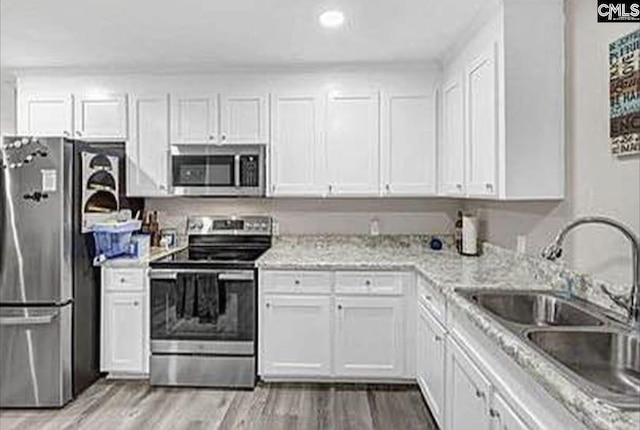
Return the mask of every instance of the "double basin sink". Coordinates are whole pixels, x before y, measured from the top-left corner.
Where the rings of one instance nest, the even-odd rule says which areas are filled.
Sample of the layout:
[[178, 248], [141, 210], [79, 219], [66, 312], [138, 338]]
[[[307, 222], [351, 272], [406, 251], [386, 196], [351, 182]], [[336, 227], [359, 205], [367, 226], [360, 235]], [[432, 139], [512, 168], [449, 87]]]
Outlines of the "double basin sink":
[[457, 292], [490, 314], [509, 330], [553, 362], [561, 372], [594, 397], [610, 405], [627, 410], [640, 410], [640, 334], [627, 325], [616, 320], [600, 308], [585, 301], [556, 292], [549, 291], [475, 290], [462, 289]]

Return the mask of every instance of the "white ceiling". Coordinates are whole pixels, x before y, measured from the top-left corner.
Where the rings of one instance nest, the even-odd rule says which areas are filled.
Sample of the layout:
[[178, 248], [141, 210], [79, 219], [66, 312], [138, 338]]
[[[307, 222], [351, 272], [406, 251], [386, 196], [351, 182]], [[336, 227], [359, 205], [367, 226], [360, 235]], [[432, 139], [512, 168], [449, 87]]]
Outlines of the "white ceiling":
[[[45, 68], [151, 68], [266, 65], [270, 66], [311, 63], [397, 62], [430, 60], [442, 54], [472, 21], [487, 0], [0, 0], [0, 67], [12, 69]], [[317, 19], [322, 11], [335, 8], [344, 11], [347, 21], [341, 29], [326, 29], [319, 26]]]

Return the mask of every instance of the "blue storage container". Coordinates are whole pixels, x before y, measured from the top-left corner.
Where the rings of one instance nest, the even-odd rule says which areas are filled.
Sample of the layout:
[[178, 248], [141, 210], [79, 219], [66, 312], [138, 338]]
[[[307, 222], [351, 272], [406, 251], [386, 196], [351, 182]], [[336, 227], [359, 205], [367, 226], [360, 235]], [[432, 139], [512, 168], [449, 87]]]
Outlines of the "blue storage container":
[[93, 226], [93, 233], [95, 241], [96, 255], [96, 259], [102, 256], [109, 258], [130, 254], [133, 252], [132, 245], [132, 237], [133, 233], [140, 230], [141, 226], [141, 221], [137, 220], [132, 220], [127, 222], [117, 223], [107, 223], [103, 224], [97, 223]]

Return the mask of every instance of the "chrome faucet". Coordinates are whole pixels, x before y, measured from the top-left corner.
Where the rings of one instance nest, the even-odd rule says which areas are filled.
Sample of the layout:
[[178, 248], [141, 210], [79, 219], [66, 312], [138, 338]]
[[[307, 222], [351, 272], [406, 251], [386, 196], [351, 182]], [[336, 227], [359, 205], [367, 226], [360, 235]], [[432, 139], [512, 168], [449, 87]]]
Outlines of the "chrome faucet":
[[640, 330], [640, 288], [639, 284], [640, 270], [640, 240], [629, 228], [617, 221], [609, 218], [603, 217], [593, 216], [587, 217], [579, 218], [565, 226], [558, 234], [552, 243], [545, 247], [542, 253], [542, 257], [552, 261], [554, 261], [562, 256], [562, 244], [568, 232], [578, 226], [585, 224], [604, 224], [615, 228], [624, 234], [625, 237], [631, 242], [632, 250], [633, 276], [633, 283], [629, 297], [622, 296], [614, 294], [602, 284], [601, 287], [602, 290], [614, 303], [628, 311], [629, 322], [633, 324], [635, 328]]

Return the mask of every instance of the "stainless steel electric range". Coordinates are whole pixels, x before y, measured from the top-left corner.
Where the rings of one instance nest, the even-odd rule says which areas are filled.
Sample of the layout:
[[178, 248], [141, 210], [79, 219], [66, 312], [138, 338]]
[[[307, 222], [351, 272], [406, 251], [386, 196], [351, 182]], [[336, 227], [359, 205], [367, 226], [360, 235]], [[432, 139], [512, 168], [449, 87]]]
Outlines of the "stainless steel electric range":
[[267, 217], [233, 217], [201, 216], [189, 218], [187, 224], [188, 248], [159, 261], [150, 264], [151, 302], [151, 356], [150, 377], [152, 385], [204, 386], [211, 387], [253, 387], [256, 381], [257, 273], [254, 262], [271, 246], [271, 219]]

